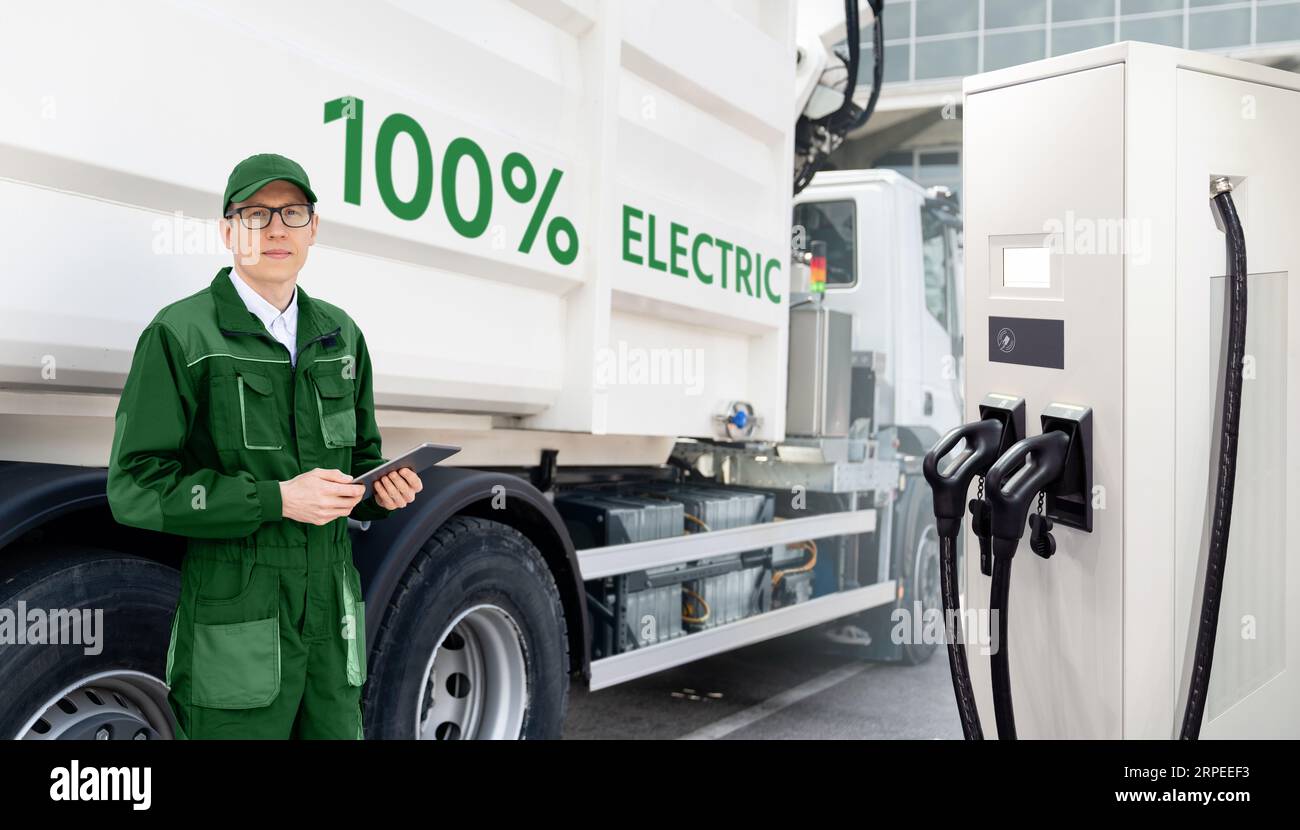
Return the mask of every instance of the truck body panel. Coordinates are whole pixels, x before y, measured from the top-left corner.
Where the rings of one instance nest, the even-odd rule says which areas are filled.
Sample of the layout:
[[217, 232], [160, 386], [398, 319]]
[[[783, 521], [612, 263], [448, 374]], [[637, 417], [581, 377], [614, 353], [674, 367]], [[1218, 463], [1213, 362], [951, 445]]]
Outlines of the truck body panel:
[[[373, 347], [378, 407], [505, 416], [524, 428], [642, 436], [713, 435], [715, 415], [731, 400], [748, 400], [764, 415], [761, 436], [781, 435], [791, 123], [786, 103], [761, 92], [793, 83], [793, 9], [756, 4], [484, 2], [451, 14], [413, 2], [371, 3], [362, 22], [353, 6], [299, 2], [275, 4], [157, 0], [126, 14], [102, 3], [56, 2], [9, 12], [0, 57], [8, 117], [0, 126], [0, 217], [24, 242], [0, 249], [10, 322], [0, 340], [0, 386], [113, 395], [120, 389], [137, 335], [158, 308], [203, 287], [230, 257], [216, 237], [220, 190], [233, 163], [252, 153], [280, 150], [304, 165], [321, 200], [322, 230], [302, 278], [305, 289], [353, 314]], [[734, 47], [724, 56], [706, 45], [719, 39]], [[24, 37], [24, 32], [57, 30], [56, 39]], [[4, 446], [4, 457], [25, 457], [20, 446]], [[79, 245], [66, 244], [68, 229], [78, 228]], [[677, 405], [655, 405], [668, 392]], [[677, 24], [694, 20], [690, 37]]]

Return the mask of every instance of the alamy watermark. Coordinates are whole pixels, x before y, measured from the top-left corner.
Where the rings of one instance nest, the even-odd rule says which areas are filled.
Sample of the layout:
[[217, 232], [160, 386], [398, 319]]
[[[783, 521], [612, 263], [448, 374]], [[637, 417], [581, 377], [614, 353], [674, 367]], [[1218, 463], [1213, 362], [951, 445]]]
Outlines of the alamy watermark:
[[85, 655], [99, 655], [103, 649], [103, 609], [28, 608], [25, 601], [19, 600], [15, 608], [0, 608], [0, 645], [83, 645]]
[[597, 350], [594, 368], [594, 381], [599, 388], [617, 385], [657, 385], [682, 387], [687, 396], [699, 396], [704, 388], [704, 348], [652, 347], [633, 347], [621, 339], [615, 348], [604, 347]]
[[183, 211], [177, 210], [169, 214], [156, 217], [152, 222], [151, 252], [156, 255], [197, 255], [216, 256], [229, 254], [234, 249], [242, 265], [256, 265], [261, 259], [261, 231], [248, 230], [238, 219], [231, 222], [233, 248], [228, 248], [223, 240], [221, 226], [224, 219], [213, 221], [209, 219], [186, 215]]
[[52, 801], [121, 801], [132, 803], [132, 810], [148, 810], [151, 806], [151, 767], [109, 767], [81, 766], [79, 761], [75, 759], [66, 766], [56, 766], [51, 771], [49, 796]]
[[922, 603], [915, 601], [911, 608], [899, 607], [891, 613], [890, 619], [894, 626], [891, 630], [891, 640], [896, 645], [946, 645], [951, 639], [955, 639], [955, 624], [960, 621], [963, 642], [968, 648], [978, 646], [980, 655], [988, 656], [997, 653], [999, 646], [998, 611], [988, 609], [969, 609], [945, 613], [941, 608], [923, 608]]
[[1043, 231], [1048, 235], [1042, 244], [1056, 254], [1105, 255], [1129, 255], [1135, 264], [1149, 264], [1152, 256], [1152, 221], [1147, 218], [1098, 218], [1078, 216], [1073, 210], [1067, 210], [1064, 217], [1051, 217], [1044, 222]]

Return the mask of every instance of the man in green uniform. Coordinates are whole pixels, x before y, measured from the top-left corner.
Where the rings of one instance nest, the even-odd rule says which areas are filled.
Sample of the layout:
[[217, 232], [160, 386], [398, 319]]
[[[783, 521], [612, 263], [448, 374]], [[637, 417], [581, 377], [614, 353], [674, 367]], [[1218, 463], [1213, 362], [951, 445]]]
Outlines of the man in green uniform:
[[316, 197], [301, 166], [281, 155], [258, 154], [242, 161], [230, 175], [223, 199], [222, 235], [235, 263], [220, 270], [207, 288], [160, 309], [139, 338], [117, 412], [108, 475], [108, 497], [113, 516], [123, 524], [189, 537], [166, 663], [169, 700], [181, 738], [363, 738], [360, 691], [366, 677], [365, 606], [346, 521], [381, 519], [412, 501], [422, 484], [409, 468], [388, 474], [362, 502], [364, 488], [349, 479], [385, 462], [374, 414], [371, 365], [365, 338], [343, 310], [305, 293], [296, 281], [317, 232]]

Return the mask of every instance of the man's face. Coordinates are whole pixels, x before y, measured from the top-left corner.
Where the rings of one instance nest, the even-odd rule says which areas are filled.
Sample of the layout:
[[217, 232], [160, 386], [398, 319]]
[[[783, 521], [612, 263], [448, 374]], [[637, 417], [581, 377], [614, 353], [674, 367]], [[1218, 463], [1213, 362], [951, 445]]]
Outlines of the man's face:
[[[253, 231], [244, 226], [237, 214], [221, 221], [224, 245], [234, 253], [237, 271], [257, 281], [273, 283], [294, 281], [306, 261], [308, 249], [314, 242], [320, 217], [313, 212], [308, 224], [298, 228], [286, 226], [281, 213], [274, 213], [266, 227]], [[267, 184], [244, 201], [232, 202], [228, 211], [232, 213], [240, 208], [254, 206], [274, 208], [290, 205], [306, 205], [309, 201], [299, 187], [285, 180], [276, 180]]]

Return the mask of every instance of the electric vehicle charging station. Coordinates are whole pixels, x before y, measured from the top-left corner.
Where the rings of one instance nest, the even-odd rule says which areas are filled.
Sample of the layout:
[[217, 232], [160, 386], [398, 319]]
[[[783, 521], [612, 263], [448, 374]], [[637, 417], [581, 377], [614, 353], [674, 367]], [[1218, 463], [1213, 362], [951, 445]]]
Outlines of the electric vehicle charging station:
[[[1300, 76], [1244, 62], [1148, 44], [1121, 43], [967, 78], [963, 87], [966, 221], [966, 421], [982, 419], [979, 407], [989, 393], [1024, 399], [1029, 439], [1077, 415], [1091, 423], [1084, 502], [1067, 497], [1044, 511], [1054, 520], [1055, 555], [1032, 557], [1027, 532], [1011, 577], [1007, 651], [1018, 735], [1030, 738], [1168, 738], [1177, 736], [1188, 696], [1210, 539], [1220, 431], [1228, 273], [1225, 235], [1210, 195], [1213, 181], [1227, 177], [1246, 240], [1249, 297], [1232, 522], [1201, 737], [1300, 737], [1300, 509], [1300, 452], [1287, 427], [1300, 422], [1300, 289], [1290, 283], [1300, 267], [1295, 193], [1300, 186]], [[991, 656], [966, 638], [975, 701], [989, 737], [995, 735]], [[975, 554], [964, 561], [964, 618], [988, 611], [992, 582]], [[981, 549], [968, 521], [964, 522], [967, 552]]]

